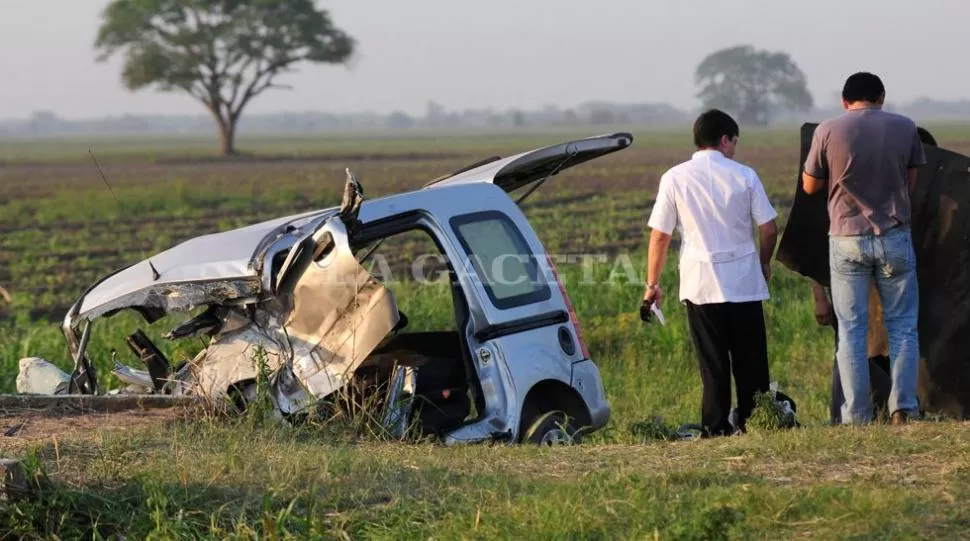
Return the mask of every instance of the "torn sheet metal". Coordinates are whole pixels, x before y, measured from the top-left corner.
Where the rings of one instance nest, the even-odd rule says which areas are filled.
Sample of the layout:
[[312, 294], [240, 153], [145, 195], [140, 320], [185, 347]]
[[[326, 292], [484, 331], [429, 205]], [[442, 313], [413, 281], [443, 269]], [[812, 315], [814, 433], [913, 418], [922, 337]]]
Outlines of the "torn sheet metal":
[[261, 345], [265, 353], [265, 370], [270, 374], [278, 371], [284, 363], [285, 343], [277, 336], [253, 323], [242, 328], [218, 335], [213, 341], [188, 364], [188, 371], [191, 377], [186, 390], [187, 394], [200, 395], [216, 403], [223, 401], [232, 386], [248, 380], [256, 381], [260, 370], [257, 360], [258, 349]]
[[167, 313], [189, 311], [200, 306], [247, 299], [255, 300], [261, 291], [258, 278], [252, 277], [235, 280], [220, 280], [208, 282], [195, 282], [174, 284], [164, 283], [138, 290], [102, 303], [90, 301], [91, 297], [85, 297], [81, 310], [75, 320], [85, 319], [92, 320], [113, 311], [134, 307], [160, 310]]
[[272, 376], [272, 382], [276, 407], [281, 413], [288, 414], [294, 413], [302, 410], [313, 403], [313, 398], [308, 394], [307, 390], [303, 384], [294, 374], [290, 366], [285, 366]]
[[198, 315], [183, 322], [162, 337], [173, 340], [203, 336], [212, 336], [229, 333], [243, 328], [252, 322], [249, 316], [240, 309], [217, 305], [213, 305]]
[[406, 366], [396, 366], [390, 385], [385, 412], [382, 423], [394, 437], [400, 438], [405, 435], [412, 412], [417, 385], [415, 368]]
[[[185, 308], [185, 303], [163, 300], [168, 297], [167, 290], [181, 291], [184, 285], [212, 283], [246, 285], [249, 293], [219, 294], [214, 292], [209, 295], [210, 302], [218, 302], [249, 295], [259, 290], [259, 283], [269, 270], [267, 263], [273, 258], [277, 250], [287, 250], [292, 242], [289, 238], [300, 234], [302, 228], [313, 228], [335, 213], [337, 209], [323, 209], [279, 218], [232, 230], [196, 237], [111, 274], [95, 285], [79, 299], [78, 312], [72, 319], [93, 319], [119, 309], [131, 307], [156, 307], [174, 311]], [[208, 301], [202, 301], [195, 303], [196, 307]], [[255, 281], [257, 286], [248, 285]]]
[[358, 263], [342, 235], [341, 226], [336, 226], [333, 250], [318, 262], [311, 262], [295, 284], [293, 291], [293, 307], [284, 323], [293, 351], [293, 372], [313, 396], [323, 397], [344, 386], [354, 371], [396, 325], [400, 316], [394, 296]]
[[151, 376], [148, 371], [135, 369], [125, 365], [115, 360], [115, 365], [112, 374], [120, 380], [131, 385], [143, 388], [143, 393], [147, 394], [151, 393], [154, 388]]
[[[258, 345], [262, 345], [266, 355], [265, 371], [274, 384], [277, 404], [282, 411], [291, 412], [302, 408], [314, 398], [323, 398], [346, 385], [356, 369], [396, 325], [400, 316], [393, 295], [358, 263], [349, 246], [343, 224], [333, 219], [313, 234], [306, 254], [291, 266], [284, 263], [293, 273], [292, 289], [283, 293], [286, 298], [257, 305], [251, 315], [238, 310], [216, 310], [196, 318], [200, 323], [188, 322], [178, 327], [177, 335], [191, 334], [199, 328], [219, 329], [212, 342], [189, 363], [191, 377], [185, 392], [205, 396], [216, 401], [224, 399], [232, 386], [244, 381], [256, 379], [259, 369], [254, 360]], [[222, 320], [221, 326], [212, 321], [216, 316]]]
[[[223, 282], [255, 278], [257, 273], [251, 264], [254, 253], [265, 238], [282, 226], [320, 212], [315, 212], [283, 217], [236, 229], [193, 238], [135, 264], [107, 278], [86, 294], [80, 307], [79, 318], [93, 318], [109, 310], [103, 307], [110, 304], [117, 306], [120, 300], [139, 292], [145, 291], [162, 287], [173, 287], [183, 284], [216, 281]], [[156, 280], [152, 267], [160, 273]], [[138, 304], [137, 302], [122, 303], [131, 306]]]

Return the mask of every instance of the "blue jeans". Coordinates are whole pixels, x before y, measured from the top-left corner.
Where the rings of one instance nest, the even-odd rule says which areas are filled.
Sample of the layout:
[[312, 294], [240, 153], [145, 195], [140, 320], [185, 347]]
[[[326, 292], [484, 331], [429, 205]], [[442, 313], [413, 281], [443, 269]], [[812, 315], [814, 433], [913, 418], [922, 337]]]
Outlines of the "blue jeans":
[[917, 389], [919, 354], [917, 323], [918, 295], [915, 254], [910, 229], [898, 228], [881, 235], [829, 236], [832, 303], [838, 323], [837, 361], [845, 400], [842, 409], [842, 424], [863, 424], [873, 421], [873, 407], [870, 396], [870, 380], [867, 344], [869, 287], [871, 279], [875, 279], [883, 310], [884, 324], [888, 333], [892, 387], [888, 402], [888, 412], [905, 411], [911, 418], [918, 415]]

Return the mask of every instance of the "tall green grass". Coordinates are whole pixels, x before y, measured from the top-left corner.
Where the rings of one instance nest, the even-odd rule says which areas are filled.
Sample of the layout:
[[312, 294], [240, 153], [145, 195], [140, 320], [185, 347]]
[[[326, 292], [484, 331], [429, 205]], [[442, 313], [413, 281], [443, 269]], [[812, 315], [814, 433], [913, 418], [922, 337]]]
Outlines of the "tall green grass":
[[0, 505], [0, 527], [8, 538], [135, 539], [690, 539], [966, 539], [970, 513], [963, 503], [970, 494], [970, 445], [967, 428], [930, 424], [905, 430], [809, 428], [766, 436], [757, 435], [708, 441], [547, 449], [494, 445], [448, 448], [426, 445], [335, 441], [330, 434], [311, 427], [290, 428], [195, 423], [130, 431], [99, 431], [82, 440], [41, 441], [17, 451], [54, 481], [37, 499]]

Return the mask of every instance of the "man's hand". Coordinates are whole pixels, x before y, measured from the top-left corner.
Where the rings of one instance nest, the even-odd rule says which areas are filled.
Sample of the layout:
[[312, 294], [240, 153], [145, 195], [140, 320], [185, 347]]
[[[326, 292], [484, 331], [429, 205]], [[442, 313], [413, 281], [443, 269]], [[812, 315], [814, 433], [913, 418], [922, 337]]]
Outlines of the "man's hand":
[[763, 224], [759, 225], [759, 245], [760, 249], [759, 258], [763, 275], [765, 279], [766, 283], [770, 281], [771, 273], [770, 263], [778, 238], [776, 221], [773, 219]]
[[826, 299], [815, 299], [815, 319], [818, 325], [823, 326], [831, 325], [834, 317], [833, 305]]
[[654, 288], [652, 289], [648, 287], [644, 294], [644, 296], [640, 308], [640, 319], [644, 322], [649, 322], [653, 315], [650, 307], [655, 303], [658, 307], [662, 301], [662, 292], [659, 288]]
[[643, 301], [649, 304], [656, 303], [658, 307], [661, 305], [663, 296], [662, 294], [662, 290], [658, 288], [654, 289], [646, 288], [643, 298]]
[[823, 326], [827, 326], [832, 324], [834, 320], [834, 309], [822, 286], [813, 280], [811, 282], [814, 304], [815, 318], [818, 325]]

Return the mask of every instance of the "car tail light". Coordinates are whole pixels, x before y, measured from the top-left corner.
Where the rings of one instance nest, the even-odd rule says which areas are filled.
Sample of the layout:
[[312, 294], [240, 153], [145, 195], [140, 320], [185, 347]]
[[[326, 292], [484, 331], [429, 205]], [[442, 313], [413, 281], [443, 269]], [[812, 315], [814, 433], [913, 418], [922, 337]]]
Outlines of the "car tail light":
[[565, 303], [569, 314], [570, 319], [575, 329], [577, 337], [581, 350], [584, 359], [589, 359], [590, 355], [582, 334], [581, 328], [576, 314], [568, 294], [559, 276], [555, 264], [547, 253], [546, 258], [550, 269], [556, 281]]

